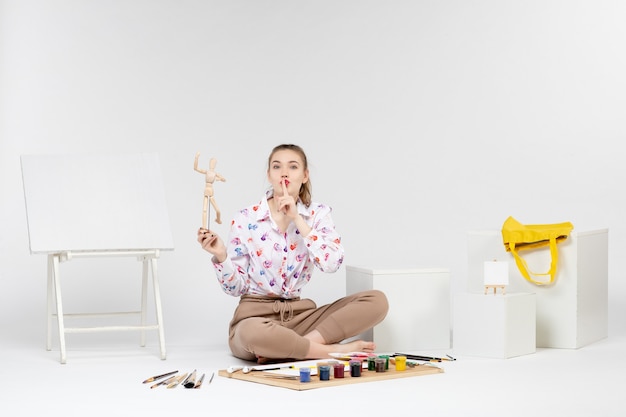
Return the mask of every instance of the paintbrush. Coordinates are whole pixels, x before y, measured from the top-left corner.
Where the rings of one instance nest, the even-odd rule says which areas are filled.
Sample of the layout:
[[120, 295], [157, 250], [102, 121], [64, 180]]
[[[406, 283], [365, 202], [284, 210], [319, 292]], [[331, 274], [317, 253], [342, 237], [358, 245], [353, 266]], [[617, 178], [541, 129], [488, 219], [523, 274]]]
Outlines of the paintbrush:
[[186, 373], [178, 377], [167, 385], [167, 388], [170, 389], [177, 387], [185, 378], [187, 378], [188, 373]]
[[263, 377], [270, 378], [281, 379], [296, 380], [300, 378], [300, 376], [292, 375], [287, 375], [275, 374], [265, 373], [260, 375]]
[[196, 371], [194, 368], [194, 371], [183, 381], [182, 385], [186, 388], [193, 388], [195, 385]]
[[152, 389], [162, 385], [166, 385], [170, 383], [178, 377], [175, 375], [172, 376], [151, 386], [149, 387]]

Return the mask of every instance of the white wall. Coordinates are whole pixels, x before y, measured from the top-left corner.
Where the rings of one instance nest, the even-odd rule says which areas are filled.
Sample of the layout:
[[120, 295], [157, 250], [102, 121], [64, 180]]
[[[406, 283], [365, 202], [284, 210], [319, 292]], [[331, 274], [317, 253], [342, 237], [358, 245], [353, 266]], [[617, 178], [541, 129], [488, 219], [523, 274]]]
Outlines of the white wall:
[[[626, 332], [623, 300], [626, 290], [620, 260], [626, 249], [623, 182], [625, 171], [621, 149], [625, 138], [626, 90], [626, 3], [619, 0], [543, 1], [380, 1], [346, 0], [320, 1], [156, 1], [0, 0], [0, 322], [2, 343], [45, 343], [45, 258], [30, 254], [19, 160], [20, 154], [155, 151], [160, 154], [176, 250], [162, 255], [160, 268], [168, 344], [226, 345], [226, 327], [237, 300], [222, 293], [209, 266], [209, 256], [194, 242], [202, 207], [203, 176], [193, 171], [193, 156], [200, 150], [205, 165], [212, 156], [228, 182], [215, 184], [216, 197], [226, 220], [238, 209], [260, 198], [265, 187], [265, 161], [272, 146], [286, 141], [302, 144], [310, 157], [314, 199], [330, 204], [347, 250], [347, 265], [439, 267], [451, 268], [454, 291], [463, 291], [467, 266], [466, 231], [499, 228], [509, 214], [526, 223], [573, 222], [577, 230], [610, 228], [610, 335]], [[98, 270], [67, 263], [68, 276], [77, 271], [91, 276], [64, 282], [67, 305], [101, 307], [109, 298], [124, 306], [137, 298], [126, 287], [102, 286], [95, 301], [90, 298]], [[305, 294], [323, 303], [344, 295], [345, 270], [333, 275], [317, 274]]]

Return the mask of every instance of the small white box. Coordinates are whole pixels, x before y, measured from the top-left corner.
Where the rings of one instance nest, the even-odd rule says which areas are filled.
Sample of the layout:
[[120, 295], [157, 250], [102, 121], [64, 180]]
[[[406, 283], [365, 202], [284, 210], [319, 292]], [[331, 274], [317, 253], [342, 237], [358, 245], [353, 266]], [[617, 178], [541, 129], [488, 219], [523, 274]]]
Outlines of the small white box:
[[[567, 239], [557, 245], [558, 251], [557, 274], [553, 285], [539, 286], [528, 282], [519, 271], [511, 253], [505, 251], [500, 230], [468, 232], [468, 274], [467, 291], [478, 292], [483, 289], [483, 280], [482, 276], [484, 261], [490, 260], [509, 261], [509, 284], [506, 292], [528, 292], [537, 294], [537, 319], [536, 330], [537, 347], [554, 348], [578, 348], [608, 337], [608, 228], [589, 231], [573, 231]], [[549, 270], [551, 258], [549, 248], [526, 251], [519, 252], [527, 263], [530, 270], [536, 272], [545, 272]]]
[[383, 322], [358, 337], [375, 341], [378, 351], [383, 352], [413, 351], [429, 349], [449, 349], [451, 344], [450, 274], [448, 269], [376, 269], [346, 266], [346, 293], [351, 294], [364, 290], [377, 289], [385, 293], [389, 302], [389, 311]]
[[536, 349], [536, 305], [535, 294], [525, 293], [519, 293], [502, 295], [465, 293], [455, 295], [453, 307], [453, 347], [455, 355], [475, 356], [504, 359], [512, 357], [535, 353]]

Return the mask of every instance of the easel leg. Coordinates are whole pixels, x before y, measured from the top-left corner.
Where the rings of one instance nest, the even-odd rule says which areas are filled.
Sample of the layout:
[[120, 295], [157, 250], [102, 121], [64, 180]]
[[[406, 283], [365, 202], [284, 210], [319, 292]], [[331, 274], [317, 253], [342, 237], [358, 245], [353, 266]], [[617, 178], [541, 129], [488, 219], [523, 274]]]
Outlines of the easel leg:
[[155, 302], [155, 307], [158, 327], [160, 348], [161, 352], [161, 359], [164, 360], [166, 359], [166, 353], [164, 335], [160, 292], [158, 280], [157, 265], [157, 258], [151, 258], [151, 262], [153, 285], [154, 294]]
[[52, 279], [54, 284], [54, 288], [56, 304], [56, 310], [59, 336], [60, 358], [61, 364], [66, 364], [65, 334], [64, 319], [62, 304], [61, 289], [59, 271], [59, 255], [52, 255]]
[[500, 288], [502, 292], [502, 296], [506, 294], [506, 286], [504, 285], [485, 285], [484, 288], [484, 294], [486, 295], [490, 289], [493, 289], [493, 295], [496, 295], [497, 293], [497, 289]]
[[46, 350], [50, 351], [52, 348], [52, 318], [54, 314], [54, 285], [53, 276], [54, 270], [53, 255], [48, 255], [47, 276], [47, 331]]
[[[141, 318], [140, 323], [142, 327], [146, 325], [147, 315], [147, 298], [148, 276], [148, 270], [149, 266], [147, 257], [144, 257], [141, 259], [142, 263], [142, 279], [141, 302]], [[141, 333], [140, 347], [145, 347], [146, 343], [146, 331], [142, 328]]]

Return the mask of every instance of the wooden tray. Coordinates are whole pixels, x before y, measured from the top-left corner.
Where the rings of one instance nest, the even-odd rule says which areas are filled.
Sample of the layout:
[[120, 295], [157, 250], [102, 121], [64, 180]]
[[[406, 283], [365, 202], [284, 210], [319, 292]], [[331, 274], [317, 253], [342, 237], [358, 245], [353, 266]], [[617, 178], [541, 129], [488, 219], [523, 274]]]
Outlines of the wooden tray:
[[444, 373], [443, 369], [436, 366], [426, 365], [420, 365], [413, 367], [407, 367], [405, 371], [396, 371], [394, 366], [390, 363], [389, 370], [382, 372], [368, 371], [367, 369], [363, 369], [360, 377], [351, 377], [349, 372], [345, 372], [345, 378], [334, 378], [331, 371], [331, 375], [329, 380], [320, 381], [318, 375], [311, 375], [310, 382], [301, 383], [298, 378], [290, 379], [279, 377], [272, 373], [260, 371], [256, 371], [245, 374], [240, 371], [230, 374], [225, 370], [219, 370], [218, 375], [223, 377], [273, 386], [291, 389], [300, 391], [326, 387], [351, 384], [386, 380]]

